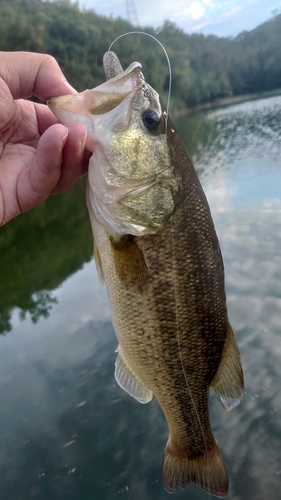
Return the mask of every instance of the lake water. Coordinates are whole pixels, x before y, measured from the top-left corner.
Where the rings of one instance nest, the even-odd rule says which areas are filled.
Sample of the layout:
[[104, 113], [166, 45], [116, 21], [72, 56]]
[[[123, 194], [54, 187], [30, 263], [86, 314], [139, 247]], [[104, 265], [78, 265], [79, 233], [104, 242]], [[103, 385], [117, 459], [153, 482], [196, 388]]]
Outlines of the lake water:
[[[0, 274], [0, 442], [0, 500], [41, 500], [111, 500], [115, 498], [130, 500], [164, 500], [172, 497], [163, 490], [161, 478], [161, 461], [167, 437], [167, 425], [155, 399], [147, 405], [140, 405], [120, 389], [114, 378], [115, 349], [117, 344], [112, 326], [105, 289], [99, 285], [92, 256], [92, 237], [85, 207], [84, 180], [81, 180], [71, 191], [48, 200], [46, 204], [16, 219], [0, 230], [1, 269]], [[220, 241], [225, 264], [229, 315], [240, 348], [246, 383], [246, 393], [239, 407], [228, 415], [210, 393], [210, 407], [212, 427], [221, 449], [230, 478], [229, 500], [279, 500], [281, 485], [281, 157], [281, 97], [273, 97], [194, 114], [176, 120], [176, 124], [195, 164], [209, 201]], [[188, 489], [175, 493], [173, 499], [204, 500], [209, 496], [192, 484]]]

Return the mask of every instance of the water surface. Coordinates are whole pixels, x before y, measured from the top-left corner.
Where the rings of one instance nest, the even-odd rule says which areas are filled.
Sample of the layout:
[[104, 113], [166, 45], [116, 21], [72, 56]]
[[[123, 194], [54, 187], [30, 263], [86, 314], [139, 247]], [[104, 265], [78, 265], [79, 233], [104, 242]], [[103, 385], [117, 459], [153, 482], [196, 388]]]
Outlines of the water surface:
[[[120, 389], [114, 380], [114, 367], [116, 340], [111, 323], [109, 306], [104, 288], [99, 285], [92, 257], [92, 237], [85, 207], [84, 180], [67, 193], [49, 200], [44, 205], [18, 218], [0, 230], [1, 267], [0, 276], [0, 401], [0, 498], [18, 500], [28, 499], [111, 500], [116, 497], [131, 500], [164, 500], [172, 497], [163, 490], [161, 479], [161, 461], [167, 437], [166, 423], [155, 399], [147, 405], [140, 405]], [[210, 403], [212, 427], [221, 449], [228, 470], [230, 482], [229, 500], [279, 500], [281, 484], [281, 352], [280, 332], [281, 316], [281, 138], [280, 127], [281, 97], [273, 97], [181, 117], [176, 123], [198, 171], [210, 204], [220, 241], [225, 264], [229, 315], [240, 348], [246, 381], [246, 395], [238, 408], [228, 415], [211, 394]], [[173, 495], [175, 499], [205, 500], [209, 496], [193, 485]]]

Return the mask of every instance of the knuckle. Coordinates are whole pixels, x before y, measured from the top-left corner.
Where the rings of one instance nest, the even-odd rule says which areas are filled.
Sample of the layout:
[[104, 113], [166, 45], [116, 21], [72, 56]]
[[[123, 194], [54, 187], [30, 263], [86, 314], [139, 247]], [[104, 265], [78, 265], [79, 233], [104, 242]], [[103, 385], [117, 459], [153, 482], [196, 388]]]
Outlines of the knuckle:
[[45, 64], [45, 65], [53, 67], [58, 67], [58, 64], [56, 60], [52, 55], [48, 54], [42, 54], [43, 60], [43, 61]]
[[15, 119], [16, 113], [16, 106], [8, 87], [4, 80], [0, 77], [0, 133], [1, 133], [11, 126]]

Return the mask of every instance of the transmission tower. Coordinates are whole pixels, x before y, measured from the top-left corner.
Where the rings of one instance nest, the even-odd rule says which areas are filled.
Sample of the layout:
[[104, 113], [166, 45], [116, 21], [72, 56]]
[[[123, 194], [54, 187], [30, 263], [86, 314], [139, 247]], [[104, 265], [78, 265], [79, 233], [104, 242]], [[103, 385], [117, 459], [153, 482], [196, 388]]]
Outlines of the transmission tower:
[[139, 23], [136, 8], [134, 2], [134, 0], [126, 0], [127, 13], [127, 17], [129, 21], [132, 25], [139, 26]]

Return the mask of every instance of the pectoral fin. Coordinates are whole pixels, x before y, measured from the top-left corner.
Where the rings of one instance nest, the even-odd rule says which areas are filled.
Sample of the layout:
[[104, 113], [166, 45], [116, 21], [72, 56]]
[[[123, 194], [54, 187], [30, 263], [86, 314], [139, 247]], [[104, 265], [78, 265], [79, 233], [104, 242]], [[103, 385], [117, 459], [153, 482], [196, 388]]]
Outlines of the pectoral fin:
[[94, 256], [97, 272], [99, 280], [99, 281], [103, 286], [105, 283], [104, 276], [102, 266], [100, 254], [96, 245], [94, 243]]
[[141, 403], [145, 404], [152, 400], [153, 394], [143, 383], [138, 377], [125, 359], [120, 346], [118, 346], [117, 351], [118, 353], [115, 365], [115, 377], [117, 381], [121, 388], [125, 390], [128, 394], [136, 399]]
[[112, 251], [113, 249], [115, 266], [120, 279], [130, 285], [136, 285], [137, 287], [142, 289], [145, 284], [149, 282], [149, 276], [147, 267], [142, 253], [135, 242], [133, 236], [129, 235], [124, 235], [121, 237], [115, 238], [111, 236]]
[[230, 324], [228, 324], [227, 336], [220, 364], [216, 374], [211, 384], [217, 398], [224, 408], [228, 411], [230, 411], [239, 404], [244, 392], [244, 386], [243, 373], [240, 360], [240, 353]]

